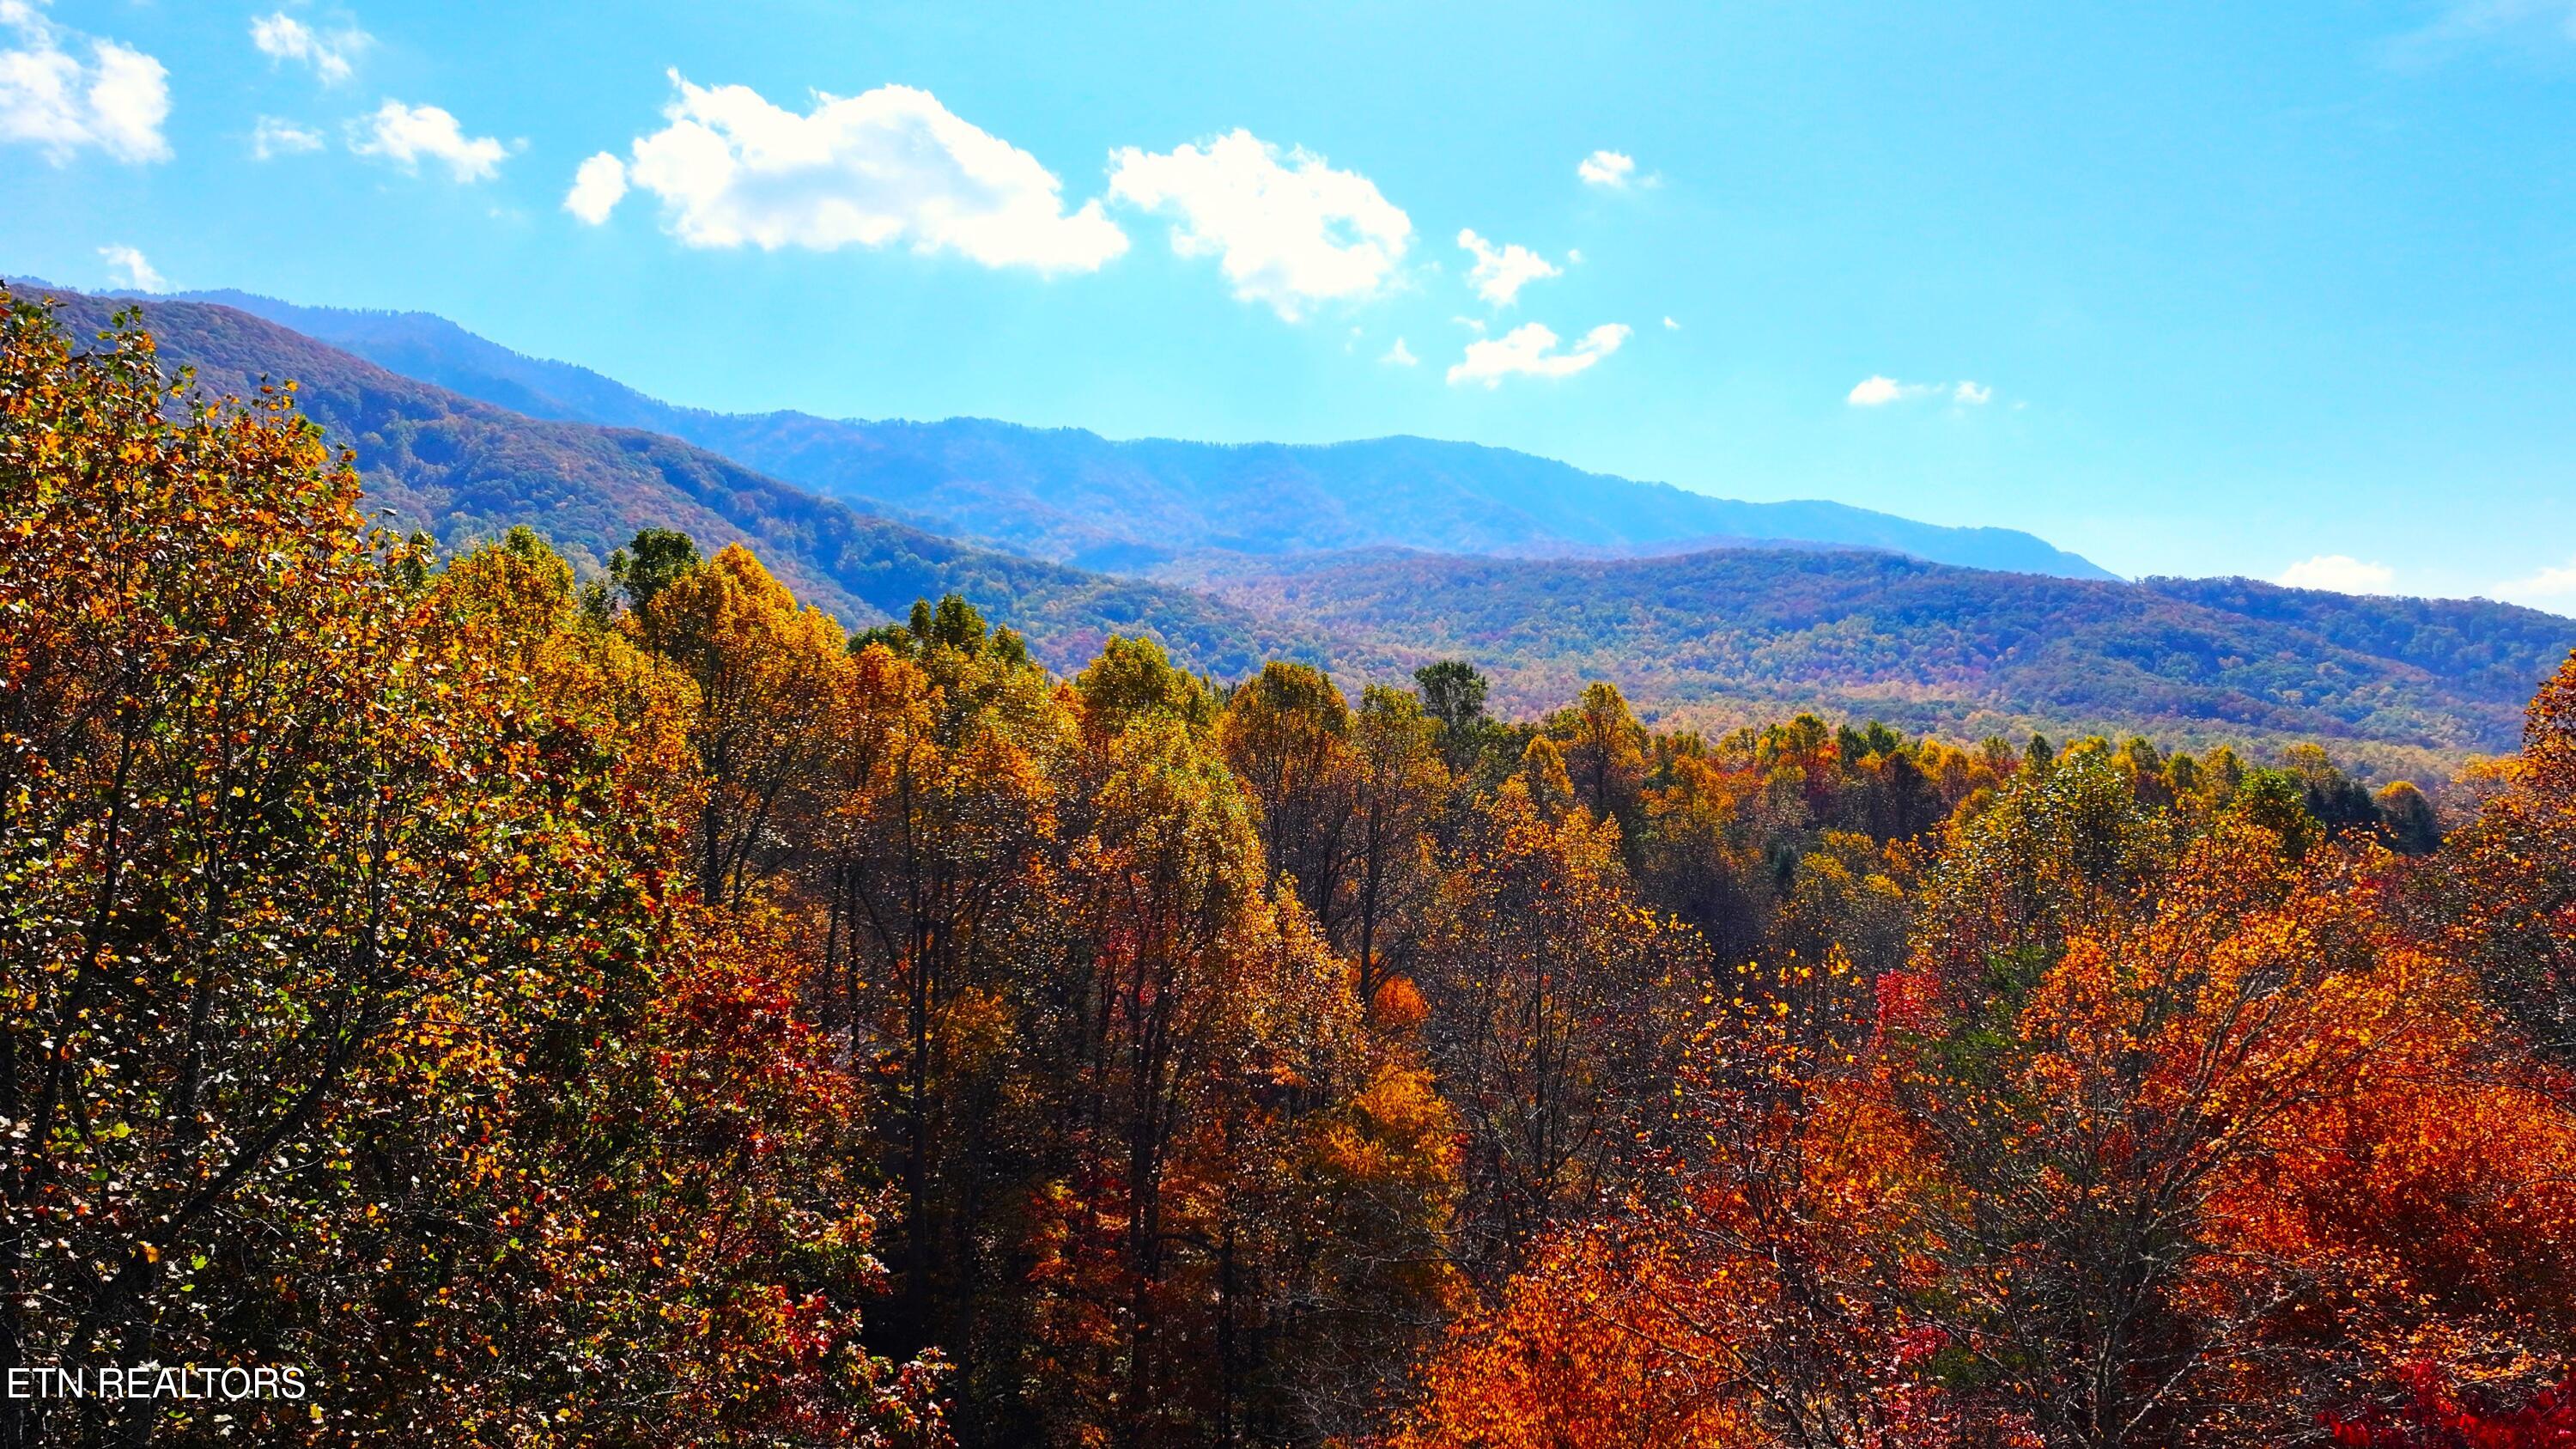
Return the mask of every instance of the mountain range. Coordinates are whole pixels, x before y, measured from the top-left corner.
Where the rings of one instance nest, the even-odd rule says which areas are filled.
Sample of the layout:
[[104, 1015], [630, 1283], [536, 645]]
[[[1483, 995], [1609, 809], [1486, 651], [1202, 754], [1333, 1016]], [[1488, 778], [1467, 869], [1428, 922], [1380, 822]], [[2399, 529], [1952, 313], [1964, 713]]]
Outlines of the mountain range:
[[2241, 580], [2094, 581], [1957, 569], [1889, 553], [1725, 549], [1672, 557], [1531, 562], [1381, 551], [1279, 560], [1239, 560], [1198, 572], [1190, 582], [1255, 614], [1369, 642], [1404, 661], [1458, 656], [1485, 662], [1504, 709], [1527, 712], [1563, 703], [1592, 678], [1608, 678], [1670, 720], [1718, 728], [1808, 708], [1955, 736], [2119, 722], [2183, 743], [2301, 738], [2402, 743], [2446, 752], [2511, 749], [2532, 689], [2576, 644], [2576, 620], [2491, 602], [2353, 598]]
[[873, 511], [1038, 558], [1130, 573], [1201, 549], [1270, 556], [1390, 545], [1497, 557], [1676, 553], [1756, 543], [1865, 547], [1969, 567], [2109, 580], [2115, 575], [2022, 531], [1938, 526], [1827, 501], [1743, 502], [1595, 473], [1517, 451], [1407, 436], [1320, 445], [1220, 444], [1154, 439], [1115, 442], [1081, 429], [1039, 429], [967, 417], [931, 422], [836, 420], [792, 411], [737, 416], [670, 405], [579, 366], [522, 356], [431, 314], [304, 307], [234, 291], [181, 294], [246, 311], [401, 373], [538, 418], [645, 429], [686, 440], [769, 475]]
[[[402, 528], [422, 528], [451, 549], [527, 524], [541, 531], [585, 573], [594, 573], [643, 526], [679, 528], [708, 550], [745, 542], [800, 596], [857, 627], [903, 617], [914, 598], [957, 592], [1022, 629], [1049, 664], [1078, 667], [1113, 633], [1156, 635], [1193, 668], [1236, 675], [1273, 656], [1322, 661], [1360, 653], [1345, 644], [1335, 656], [1309, 630], [1274, 628], [1251, 614], [1182, 587], [1103, 575], [968, 545], [798, 489], [687, 443], [646, 431], [534, 418], [401, 375], [237, 309], [205, 303], [153, 300], [143, 310], [165, 367], [193, 367], [202, 394], [249, 396], [265, 383], [294, 381], [298, 406], [335, 444], [353, 449], [368, 493]], [[95, 334], [130, 300], [51, 291], [58, 317], [75, 334]]]
[[[239, 393], [292, 377], [304, 411], [357, 454], [371, 497], [453, 548], [527, 522], [588, 570], [643, 525], [683, 528], [709, 546], [746, 541], [796, 590], [856, 626], [902, 614], [913, 598], [956, 591], [1025, 633], [1050, 666], [1077, 668], [1110, 632], [1157, 636], [1188, 666], [1233, 678], [1272, 656], [1315, 661], [1354, 685], [1442, 657], [1466, 657], [1494, 677], [1496, 706], [1523, 715], [1564, 703], [1590, 678], [1611, 678], [1651, 717], [1714, 727], [1803, 707], [1956, 736], [2025, 728], [2137, 731], [2175, 742], [2328, 740], [2349, 756], [2410, 767], [2514, 747], [2521, 703], [2576, 644], [2576, 620], [2487, 601], [2362, 598], [2236, 579], [2120, 581], [2027, 535], [1886, 522], [1898, 538], [2045, 550], [2057, 569], [1963, 568], [1896, 544], [1725, 531], [1723, 547], [1659, 535], [1698, 495], [1591, 475], [1521, 454], [1406, 438], [1315, 448], [1124, 442], [989, 423], [859, 424], [781, 414], [735, 417], [671, 407], [582, 368], [521, 357], [427, 314], [329, 312], [260, 301], [332, 339], [218, 302], [153, 298], [142, 305], [166, 360], [194, 366], [204, 389]], [[1295, 486], [1269, 468], [1368, 500], [1367, 476], [1407, 501], [1308, 519], [1238, 510], [1234, 493]], [[67, 326], [95, 332], [124, 300], [50, 293]], [[1811, 535], [1885, 517], [1818, 504]], [[1399, 548], [1377, 538], [1418, 514], [1422, 531]], [[1770, 513], [1758, 527], [1788, 527], [1801, 515]]]

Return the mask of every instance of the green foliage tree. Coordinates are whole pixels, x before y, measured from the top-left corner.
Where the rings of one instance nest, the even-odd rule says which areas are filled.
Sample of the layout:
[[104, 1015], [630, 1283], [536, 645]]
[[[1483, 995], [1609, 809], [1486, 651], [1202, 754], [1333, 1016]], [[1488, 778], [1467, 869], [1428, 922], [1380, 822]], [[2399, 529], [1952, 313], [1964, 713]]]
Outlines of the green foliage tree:
[[701, 556], [695, 540], [681, 531], [652, 527], [640, 530], [628, 546], [613, 552], [608, 563], [609, 579], [624, 593], [628, 607], [639, 612], [645, 609], [662, 590], [701, 565]]
[[1491, 683], [1468, 662], [1453, 659], [1439, 661], [1416, 670], [1413, 676], [1424, 714], [1439, 725], [1441, 750], [1452, 774], [1471, 773], [1492, 732], [1492, 722], [1485, 709]]

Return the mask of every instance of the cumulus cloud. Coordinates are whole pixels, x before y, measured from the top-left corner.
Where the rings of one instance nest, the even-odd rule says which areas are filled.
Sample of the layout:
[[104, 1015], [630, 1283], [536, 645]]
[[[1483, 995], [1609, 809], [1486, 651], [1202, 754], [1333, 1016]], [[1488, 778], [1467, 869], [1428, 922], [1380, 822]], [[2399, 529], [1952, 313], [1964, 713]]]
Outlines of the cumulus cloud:
[[[904, 244], [920, 254], [956, 253], [990, 268], [1021, 267], [1048, 274], [1093, 271], [1125, 250], [1129, 241], [1095, 200], [1067, 213], [1058, 178], [1028, 153], [954, 115], [927, 90], [890, 84], [847, 98], [816, 92], [804, 114], [778, 106], [747, 86], [697, 87], [673, 71], [676, 96], [664, 109], [666, 126], [633, 142], [624, 180], [660, 200], [665, 230], [691, 247], [831, 250]], [[602, 220], [617, 201], [596, 156], [586, 163], [565, 205], [586, 221]]]
[[1378, 359], [1385, 364], [1407, 367], [1416, 366], [1419, 360], [1410, 350], [1402, 337], [1398, 337], [1392, 347]]
[[1542, 324], [1531, 322], [1511, 330], [1502, 337], [1469, 342], [1461, 361], [1450, 368], [1445, 377], [1450, 384], [1480, 383], [1489, 389], [1497, 388], [1505, 378], [1516, 375], [1557, 379], [1584, 371], [1618, 350], [1631, 333], [1623, 324], [1605, 324], [1592, 329], [1567, 350], [1557, 351], [1558, 335]]
[[1938, 384], [1906, 384], [1882, 375], [1873, 375], [1853, 387], [1847, 395], [1847, 404], [1857, 407], [1876, 407], [1910, 399], [1928, 396], [1941, 390]]
[[1468, 279], [1480, 297], [1495, 307], [1513, 306], [1519, 289], [1531, 282], [1562, 275], [1561, 270], [1527, 247], [1511, 243], [1498, 248], [1469, 228], [1458, 234], [1458, 245], [1475, 257]]
[[377, 111], [353, 124], [350, 148], [356, 154], [386, 159], [408, 172], [417, 172], [423, 160], [445, 165], [453, 179], [462, 183], [492, 178], [509, 150], [495, 137], [468, 137], [456, 117], [436, 105], [409, 106], [389, 98]]
[[1613, 150], [1601, 149], [1593, 152], [1578, 164], [1577, 173], [1580, 180], [1589, 185], [1615, 190], [1624, 190], [1637, 183], [1635, 160], [1630, 156]]
[[168, 291], [167, 281], [150, 263], [141, 251], [129, 245], [113, 244], [99, 248], [99, 254], [107, 263], [112, 284], [123, 289], [152, 293]]
[[172, 153], [162, 130], [170, 108], [167, 70], [156, 58], [113, 41], [85, 36], [54, 23], [44, 11], [44, 0], [0, 0], [0, 34], [8, 37], [8, 48], [0, 49], [0, 141], [35, 145], [56, 165], [65, 164], [84, 148], [95, 148], [116, 160], [132, 163], [166, 160]]
[[1297, 320], [1323, 301], [1367, 299], [1388, 285], [1411, 242], [1412, 222], [1363, 175], [1330, 167], [1325, 158], [1296, 147], [1283, 151], [1240, 129], [1202, 145], [1186, 144], [1162, 154], [1127, 147], [1113, 153], [1109, 192], [1114, 200], [1172, 218], [1171, 245], [1183, 257], [1215, 256], [1238, 299], [1266, 303], [1285, 320]]
[[267, 160], [281, 155], [308, 153], [322, 148], [326, 141], [319, 131], [276, 117], [260, 116], [250, 137], [254, 159]]
[[1973, 381], [1909, 383], [1881, 375], [1873, 375], [1853, 387], [1846, 396], [1847, 405], [1870, 408], [1943, 396], [1962, 406], [1981, 406], [1993, 400], [1994, 388]]
[[1662, 318], [1662, 325], [1666, 330], [1675, 331], [1681, 330], [1681, 325], [1672, 317], [1668, 315]]
[[2496, 584], [2491, 590], [2497, 598], [2562, 614], [2576, 612], [2576, 559], [2559, 567], [2545, 567], [2530, 575]]
[[275, 62], [292, 61], [308, 65], [325, 85], [344, 82], [353, 75], [353, 57], [371, 43], [372, 37], [353, 26], [344, 26], [324, 35], [281, 10], [250, 21], [250, 37], [255, 48]]
[[2319, 555], [2292, 564], [2279, 575], [2276, 582], [2287, 587], [2324, 590], [2357, 594], [2385, 592], [2393, 580], [2395, 571], [2380, 562], [2363, 562], [2345, 555]]
[[586, 224], [602, 224], [629, 187], [625, 165], [614, 153], [601, 152], [587, 159], [577, 168], [573, 183], [564, 200], [564, 208]]

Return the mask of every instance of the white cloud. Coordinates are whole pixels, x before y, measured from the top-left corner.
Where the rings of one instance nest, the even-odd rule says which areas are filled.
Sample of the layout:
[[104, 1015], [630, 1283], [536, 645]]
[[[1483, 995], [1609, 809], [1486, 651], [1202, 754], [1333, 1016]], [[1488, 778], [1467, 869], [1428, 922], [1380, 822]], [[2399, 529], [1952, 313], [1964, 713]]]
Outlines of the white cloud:
[[[55, 165], [65, 164], [81, 149], [92, 146], [121, 161], [135, 163], [164, 160], [172, 154], [162, 131], [171, 106], [166, 68], [155, 58], [110, 40], [91, 38], [53, 23], [43, 11], [44, 0], [0, 0], [0, 29], [15, 37], [13, 47], [0, 50], [0, 141], [37, 145]], [[86, 64], [71, 52], [73, 46], [86, 46], [89, 57]]]
[[326, 36], [280, 10], [250, 21], [250, 37], [255, 48], [275, 61], [295, 61], [307, 64], [324, 84], [336, 84], [348, 80], [353, 74], [352, 58], [372, 42], [372, 37], [353, 26], [342, 26]]
[[1390, 349], [1378, 359], [1385, 364], [1407, 367], [1416, 366], [1419, 360], [1410, 350], [1402, 337], [1398, 337]]
[[1566, 257], [1568, 265], [1581, 265], [1584, 260], [1583, 254], [1579, 248], [1569, 248]]
[[1873, 375], [1852, 388], [1846, 398], [1847, 404], [1857, 407], [1878, 407], [1905, 400], [1926, 396], [1941, 390], [1939, 384], [1906, 384], [1885, 376]]
[[122, 289], [155, 293], [168, 290], [167, 281], [149, 262], [141, 251], [129, 245], [113, 244], [99, 248], [99, 254], [108, 264], [111, 283]]
[[1516, 375], [1559, 379], [1586, 370], [1619, 349], [1631, 333], [1623, 324], [1604, 324], [1591, 330], [1568, 350], [1557, 351], [1558, 335], [1542, 324], [1531, 322], [1511, 330], [1501, 338], [1469, 342], [1461, 361], [1449, 369], [1445, 377], [1450, 384], [1481, 383], [1489, 389], [1498, 387], [1505, 377]]
[[1484, 320], [1466, 315], [1452, 315], [1451, 321], [1481, 336], [1487, 331], [1487, 325]]
[[2289, 565], [2275, 581], [2286, 587], [2325, 590], [2353, 594], [2385, 592], [2394, 577], [2393, 569], [2379, 562], [2363, 562], [2345, 555], [2320, 555]]
[[306, 153], [321, 149], [326, 142], [319, 131], [276, 117], [260, 116], [250, 138], [254, 159], [267, 160], [280, 155]]
[[1974, 381], [1909, 383], [1881, 375], [1873, 375], [1853, 387], [1846, 396], [1847, 404], [1854, 407], [1872, 408], [1942, 396], [1961, 406], [1981, 406], [1993, 400], [1994, 388]]
[[1635, 183], [1636, 164], [1633, 158], [1623, 153], [1602, 148], [1593, 152], [1578, 164], [1577, 173], [1580, 180], [1586, 184], [1622, 191]]
[[2566, 566], [2543, 568], [2523, 578], [2501, 582], [2493, 586], [2492, 593], [2499, 599], [2564, 614], [2576, 609], [2576, 559]]
[[1681, 325], [1672, 317], [1668, 315], [1662, 318], [1662, 325], [1666, 330], [1675, 331], [1681, 330]]
[[1110, 197], [1147, 211], [1174, 216], [1171, 245], [1183, 257], [1215, 255], [1237, 298], [1269, 304], [1284, 320], [1297, 320], [1321, 301], [1364, 299], [1385, 288], [1410, 244], [1412, 222], [1363, 175], [1332, 169], [1324, 158], [1295, 147], [1285, 152], [1240, 129], [1202, 145], [1187, 144], [1158, 155], [1130, 147], [1112, 153]]
[[[635, 140], [625, 174], [633, 186], [660, 199], [665, 229], [691, 247], [833, 250], [852, 245], [877, 248], [903, 243], [919, 254], [953, 252], [988, 267], [1023, 267], [1049, 274], [1095, 270], [1127, 249], [1127, 238], [1094, 201], [1066, 213], [1058, 181], [1032, 155], [952, 114], [928, 91], [892, 84], [846, 98], [815, 92], [811, 111], [798, 115], [744, 86], [697, 87], [673, 72], [677, 95], [664, 109], [665, 127]], [[591, 201], [605, 194], [604, 172], [593, 159]]]
[[468, 138], [455, 116], [436, 106], [408, 106], [389, 98], [376, 112], [354, 124], [350, 148], [358, 155], [382, 157], [413, 173], [424, 159], [446, 165], [453, 179], [461, 183], [487, 179], [495, 175], [509, 148], [493, 137]]
[[563, 203], [564, 208], [586, 224], [602, 224], [628, 189], [626, 167], [614, 153], [602, 152], [589, 157], [577, 168], [573, 183]]
[[1515, 304], [1518, 291], [1530, 282], [1563, 275], [1561, 270], [1533, 251], [1516, 243], [1497, 248], [1469, 228], [1458, 233], [1458, 244], [1476, 259], [1467, 279], [1481, 298], [1497, 308]]

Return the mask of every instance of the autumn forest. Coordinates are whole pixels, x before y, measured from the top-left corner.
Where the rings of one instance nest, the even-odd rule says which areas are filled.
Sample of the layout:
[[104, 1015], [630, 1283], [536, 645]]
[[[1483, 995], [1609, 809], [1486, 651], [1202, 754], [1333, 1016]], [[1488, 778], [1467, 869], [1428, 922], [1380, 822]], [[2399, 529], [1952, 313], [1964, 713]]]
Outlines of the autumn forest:
[[2319, 747], [2163, 749], [2143, 737], [1951, 741], [1799, 713], [1716, 737], [1645, 725], [1607, 682], [1532, 718], [1497, 718], [1472, 659], [1354, 685], [1300, 662], [1210, 678], [1127, 636], [1063, 676], [955, 595], [858, 634], [794, 597], [750, 551], [647, 528], [589, 578], [526, 527], [456, 551], [385, 529], [284, 386], [236, 403], [195, 402], [132, 321], [92, 348], [31, 303], [7, 316], [0, 403], [0, 1350], [10, 1362], [298, 1365], [307, 1397], [6, 1404], [0, 1442], [34, 1444], [1379, 1446], [1383, 1449], [2576, 1445], [2576, 662], [2538, 681], [2520, 754], [2372, 790]]

